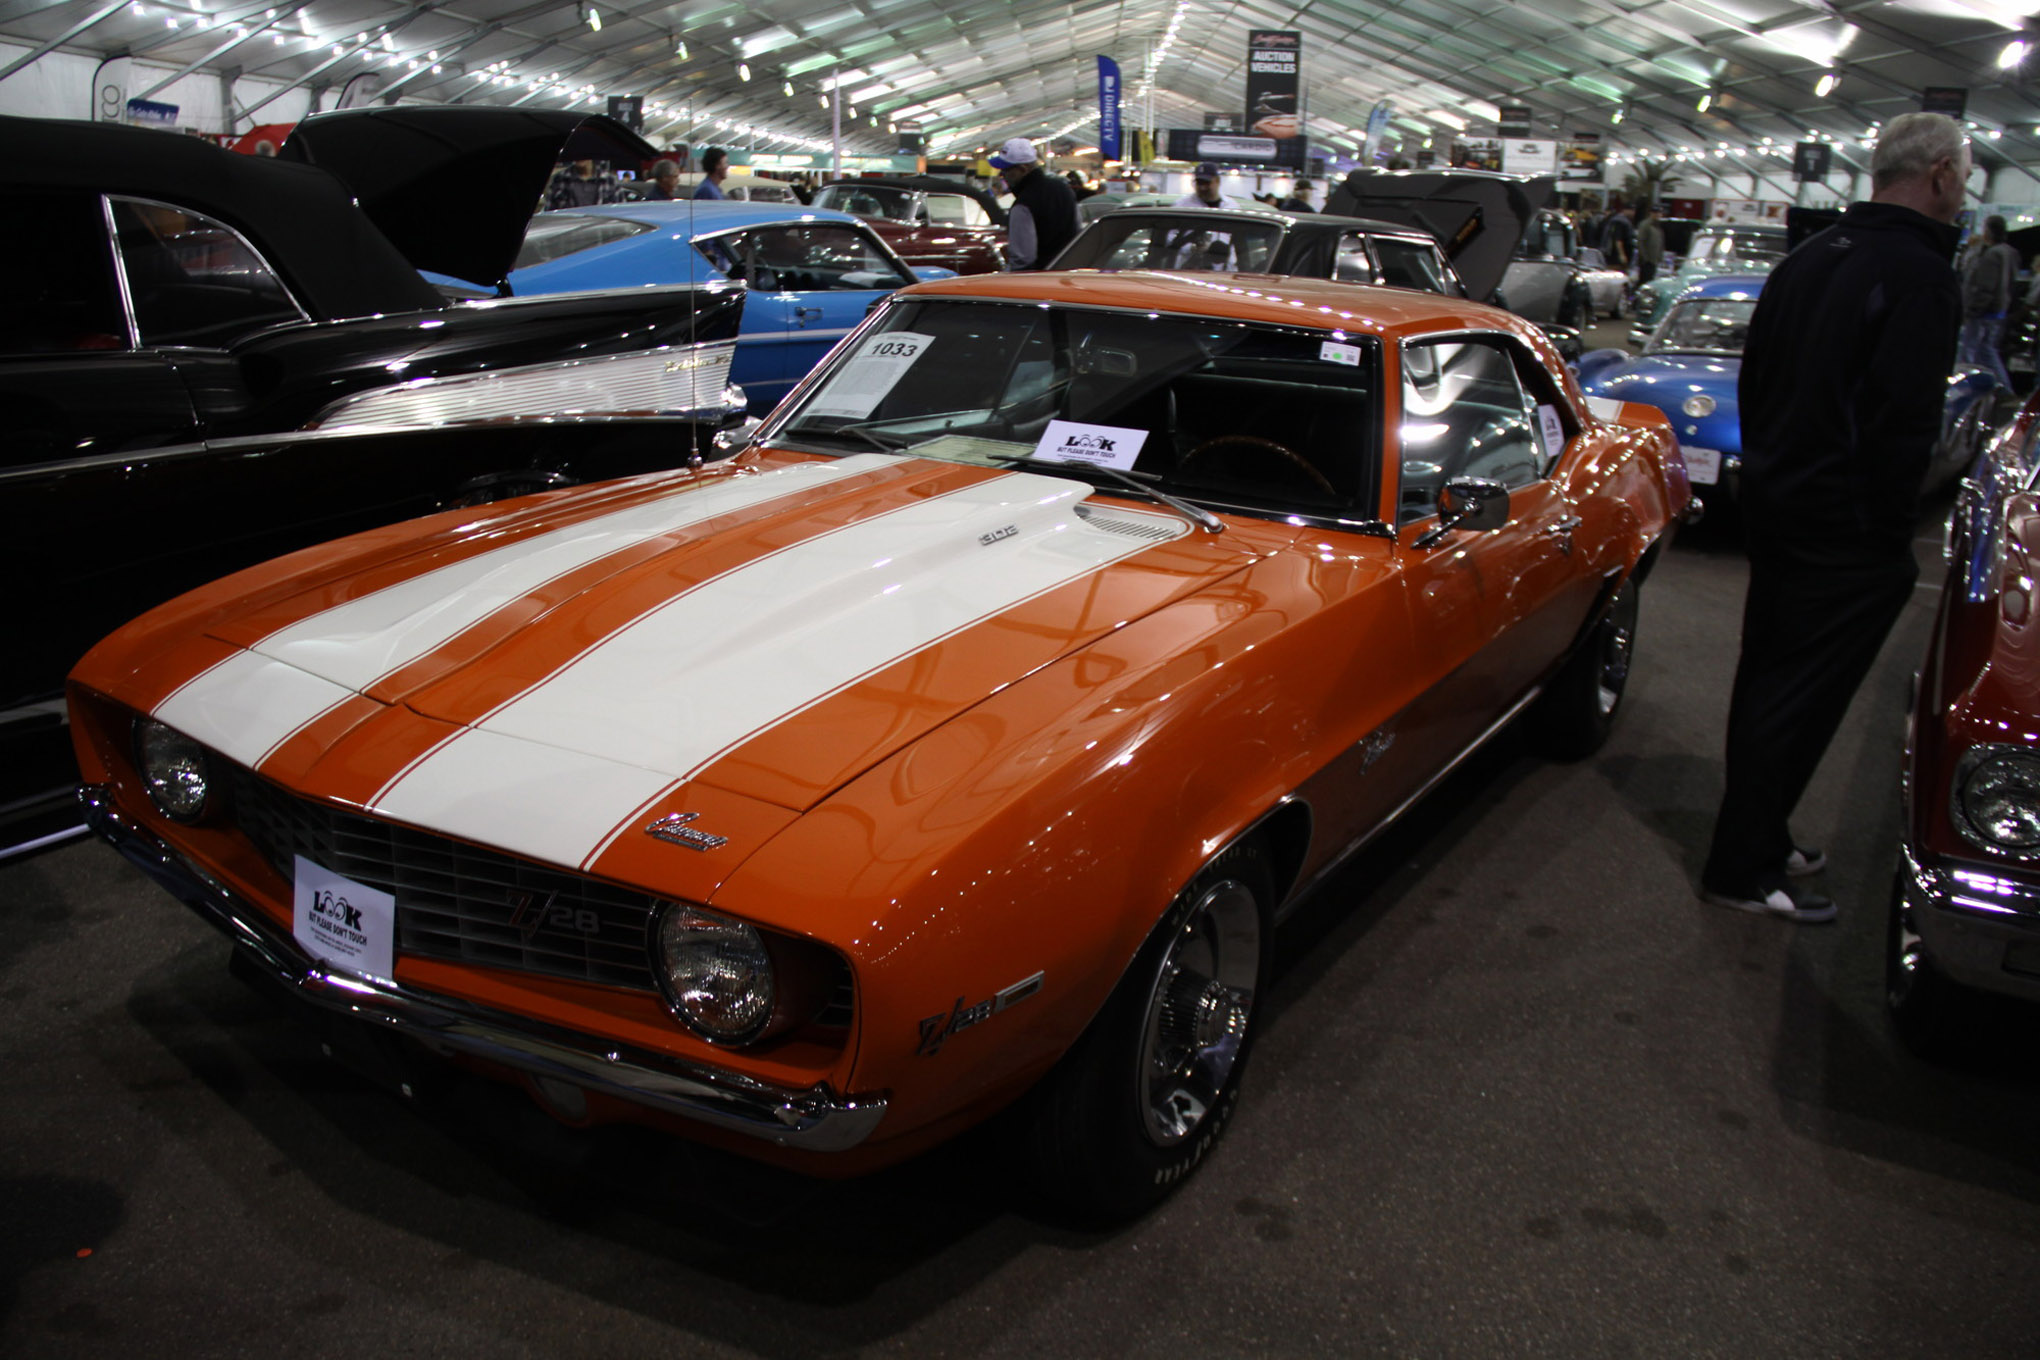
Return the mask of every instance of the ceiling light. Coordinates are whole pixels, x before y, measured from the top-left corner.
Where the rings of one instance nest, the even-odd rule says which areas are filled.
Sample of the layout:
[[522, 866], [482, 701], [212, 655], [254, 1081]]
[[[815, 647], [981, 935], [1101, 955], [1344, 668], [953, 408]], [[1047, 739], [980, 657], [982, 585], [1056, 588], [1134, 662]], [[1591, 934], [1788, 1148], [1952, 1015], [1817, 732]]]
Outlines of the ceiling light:
[[602, 27], [599, 12], [593, 4], [588, 4], [585, 11], [585, 20], [592, 32], [600, 32]]
[[738, 68], [739, 80], [747, 82], [751, 79], [751, 72], [748, 63], [739, 63]]
[[2030, 43], [2021, 39], [2009, 42], [1998, 56], [1997, 64], [2000, 69], [2008, 69], [2018, 66], [2024, 59], [2030, 50]]
[[684, 39], [677, 42], [676, 53], [677, 57], [683, 62], [689, 60], [689, 53], [687, 44]]
[[1696, 110], [1703, 113], [1709, 110], [1713, 101], [1713, 96], [1711, 92], [1702, 95], [1697, 102], [1696, 106]]
[[1622, 107], [1618, 107], [1611, 116], [1611, 123], [1617, 125], [1621, 124], [1626, 114], [1626, 108]]
[[1815, 90], [1817, 96], [1824, 98], [1830, 95], [1839, 83], [1839, 77], [1835, 72], [1829, 71], [1822, 75], [1816, 85]]
[[783, 92], [786, 97], [791, 97], [795, 94], [793, 83], [789, 80], [783, 81]]

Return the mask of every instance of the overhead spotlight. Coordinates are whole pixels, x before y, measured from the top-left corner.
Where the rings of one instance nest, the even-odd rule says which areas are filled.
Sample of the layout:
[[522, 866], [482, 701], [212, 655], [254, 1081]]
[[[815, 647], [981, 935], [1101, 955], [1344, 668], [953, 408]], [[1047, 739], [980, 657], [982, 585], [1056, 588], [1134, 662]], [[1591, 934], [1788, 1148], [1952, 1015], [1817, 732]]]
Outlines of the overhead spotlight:
[[751, 72], [747, 63], [739, 63], [738, 72], [741, 81], [748, 82], [751, 78]]
[[1818, 97], [1824, 98], [1830, 95], [1839, 84], [1839, 76], [1833, 71], [1828, 71], [1822, 75], [1816, 84], [1815, 91]]
[[1998, 56], [1997, 64], [2000, 69], [2010, 69], [2021, 64], [2031, 49], [2031, 44], [2024, 39], [2010, 41]]
[[824, 110], [828, 109], [830, 105], [828, 94], [824, 94], [819, 97], [819, 104]]
[[1696, 110], [1703, 113], [1708, 111], [1712, 105], [1713, 101], [1713, 94], [1710, 92], [1701, 96], [1697, 102], [1696, 106]]
[[789, 80], [783, 81], [783, 94], [787, 97], [791, 97], [795, 94], [793, 83]]
[[585, 8], [584, 19], [592, 32], [600, 32], [602, 27], [599, 12], [594, 4], [590, 3]]
[[677, 42], [676, 53], [677, 57], [683, 62], [689, 60], [689, 51], [687, 45], [684, 39]]
[[1611, 123], [1617, 125], [1622, 123], [1626, 115], [1626, 107], [1618, 107], [1611, 116]]

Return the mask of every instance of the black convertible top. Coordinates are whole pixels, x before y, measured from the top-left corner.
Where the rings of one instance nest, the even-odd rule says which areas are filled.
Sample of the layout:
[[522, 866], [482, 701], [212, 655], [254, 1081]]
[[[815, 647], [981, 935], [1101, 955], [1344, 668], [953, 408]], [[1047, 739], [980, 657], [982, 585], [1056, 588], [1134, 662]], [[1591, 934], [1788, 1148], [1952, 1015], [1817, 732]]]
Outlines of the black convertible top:
[[158, 199], [208, 214], [236, 228], [260, 250], [316, 319], [331, 319], [441, 307], [443, 300], [361, 211], [344, 185], [318, 168], [229, 152], [203, 139], [159, 130], [79, 121], [0, 117], [0, 138], [10, 149], [0, 161], [0, 183], [11, 189], [58, 189], [113, 193]]

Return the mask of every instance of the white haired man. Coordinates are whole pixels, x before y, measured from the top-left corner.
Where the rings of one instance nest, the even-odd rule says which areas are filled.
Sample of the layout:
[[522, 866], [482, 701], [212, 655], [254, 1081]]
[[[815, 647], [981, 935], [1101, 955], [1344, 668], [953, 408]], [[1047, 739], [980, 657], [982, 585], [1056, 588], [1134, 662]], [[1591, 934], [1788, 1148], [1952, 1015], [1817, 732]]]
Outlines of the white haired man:
[[1744, 449], [1739, 496], [1751, 566], [1726, 742], [1725, 790], [1699, 887], [1707, 902], [1802, 922], [1832, 921], [1836, 905], [1792, 881], [1824, 868], [1824, 854], [1795, 844], [1787, 823], [1885, 638], [1912, 595], [1917, 569], [1912, 547], [1920, 488], [1939, 425], [1945, 380], [1955, 353], [1962, 308], [1951, 259], [1971, 165], [1961, 125], [1939, 114], [1907, 114], [1887, 123], [1872, 158], [1873, 197], [1849, 206], [1838, 224], [1801, 244], [1769, 276], [1752, 319], [1738, 383]]

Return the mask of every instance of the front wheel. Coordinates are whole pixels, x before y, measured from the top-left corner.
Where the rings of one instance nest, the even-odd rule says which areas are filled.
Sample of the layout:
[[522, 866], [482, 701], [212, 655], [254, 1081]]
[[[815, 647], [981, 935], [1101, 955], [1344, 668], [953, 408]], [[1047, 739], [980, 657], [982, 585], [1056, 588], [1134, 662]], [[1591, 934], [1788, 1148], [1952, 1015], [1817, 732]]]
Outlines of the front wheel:
[[1540, 702], [1539, 736], [1550, 754], [1559, 759], [1581, 759], [1600, 749], [1611, 732], [1629, 680], [1638, 616], [1638, 586], [1633, 575], [1624, 580], [1590, 634], [1553, 679]]
[[1026, 1126], [1029, 1157], [1041, 1197], [1057, 1218], [1096, 1227], [1123, 1222], [1159, 1203], [1205, 1159], [1230, 1120], [1251, 1046], [1267, 969], [1272, 880], [1263, 846], [1252, 840], [1223, 852], [1192, 880], [1153, 929], [1099, 1015], [1033, 1095]]
[[1919, 1057], [1929, 1059], [1943, 1058], [1962, 1027], [1959, 1017], [1970, 995], [1942, 974], [1932, 960], [1921, 937], [1911, 930], [1905, 914], [1902, 878], [1895, 876], [1887, 916], [1886, 943], [1886, 1003], [1894, 1030], [1906, 1048]]

